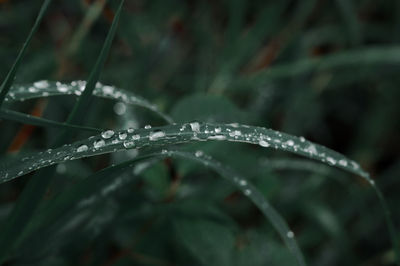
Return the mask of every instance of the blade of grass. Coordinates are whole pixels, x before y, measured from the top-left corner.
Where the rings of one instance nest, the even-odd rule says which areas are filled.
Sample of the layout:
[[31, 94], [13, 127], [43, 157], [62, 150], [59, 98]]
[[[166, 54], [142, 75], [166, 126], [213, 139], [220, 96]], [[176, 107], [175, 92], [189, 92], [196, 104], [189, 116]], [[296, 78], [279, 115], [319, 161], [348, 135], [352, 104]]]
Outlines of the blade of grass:
[[31, 30], [18, 55], [13, 65], [9, 71], [0, 88], [0, 108], [1, 108], [4, 101], [5, 97], [10, 89], [15, 77], [15, 75], [23, 58], [27, 48], [33, 36], [36, 32], [39, 27], [40, 24], [48, 7], [52, 0], [45, 0], [42, 5], [38, 15]]
[[82, 116], [80, 115], [89, 104], [92, 97], [93, 92], [100, 77], [100, 74], [103, 67], [108, 54], [117, 29], [118, 23], [124, 0], [121, 1], [116, 13], [110, 29], [99, 56], [96, 62], [92, 72], [90, 74], [88, 79], [84, 90], [82, 94], [79, 98], [78, 101], [71, 112], [67, 120], [67, 123], [75, 123], [81, 120]]
[[65, 129], [66, 128], [70, 129], [86, 131], [91, 132], [98, 133], [102, 131], [101, 129], [94, 128], [90, 127], [71, 125], [72, 124], [62, 123], [42, 118], [15, 111], [6, 109], [2, 109], [1, 111], [0, 109], [0, 118], [2, 119], [19, 122], [25, 124], [39, 126], [57, 128], [61, 128]]
[[[6, 102], [23, 101], [29, 99], [52, 96], [73, 95], [80, 96], [86, 85], [86, 81], [73, 81], [69, 83], [54, 82], [42, 80], [32, 83], [34, 84], [20, 85], [16, 85], [11, 88], [5, 99]], [[160, 111], [157, 106], [151, 103], [147, 100], [131, 92], [111, 86], [104, 85], [98, 81], [94, 90], [93, 91], [93, 96], [116, 100], [120, 101], [126, 104], [141, 106], [155, 113], [165, 120], [167, 123], [172, 124], [173, 122], [172, 118]]]
[[154, 147], [191, 142], [204, 141], [226, 141], [248, 143], [290, 152], [303, 156], [311, 158], [329, 165], [335, 166], [351, 173], [364, 177], [367, 181], [372, 182], [372, 180], [369, 176], [357, 163], [334, 151], [322, 146], [291, 135], [265, 128], [235, 124], [214, 124], [206, 123], [193, 122], [189, 123], [179, 124], [153, 128], [146, 128], [134, 130], [124, 130], [116, 132], [110, 130], [96, 136], [51, 150], [43, 152], [29, 158], [25, 158], [23, 163], [18, 162], [14, 164], [0, 167], [0, 184], [40, 168], [55, 164], [64, 161], [72, 160], [120, 150], [150, 146]]
[[354, 66], [371, 67], [377, 65], [379, 66], [383, 64], [395, 64], [400, 62], [400, 47], [394, 46], [390, 47], [384, 47], [366, 48], [354, 50], [339, 52], [329, 55], [317, 58], [307, 58], [288, 63], [282, 63], [278, 65], [271, 66], [267, 69], [260, 71], [256, 73], [239, 78], [238, 83], [240, 85], [246, 85], [256, 89], [254, 85], [269, 81], [295, 77], [298, 76], [311, 73], [315, 71], [317, 72], [329, 70], [339, 69], [350, 66]]
[[[200, 151], [193, 153], [180, 151], [164, 150], [163, 151], [146, 154], [129, 161], [104, 169], [87, 178], [78, 185], [73, 188], [74, 190], [59, 196], [51, 205], [48, 209], [43, 211], [47, 214], [42, 216], [44, 221], [38, 224], [37, 227], [32, 227], [29, 231], [37, 233], [28, 240], [29, 244], [36, 241], [43, 241], [42, 236], [45, 235], [52, 237], [60, 233], [60, 228], [64, 228], [68, 222], [98, 201], [102, 200], [112, 192], [116, 192], [120, 188], [125, 186], [130, 182], [136, 179], [132, 176], [115, 177], [136, 165], [140, 161], [149, 158], [159, 158], [174, 157], [197, 162], [216, 171], [222, 177], [237, 188], [259, 208], [262, 213], [273, 226], [297, 261], [299, 265], [306, 265], [301, 251], [298, 246], [293, 233], [289, 228], [285, 220], [272, 206], [259, 190], [246, 179], [214, 159]], [[143, 170], [142, 166], [139, 170]]]

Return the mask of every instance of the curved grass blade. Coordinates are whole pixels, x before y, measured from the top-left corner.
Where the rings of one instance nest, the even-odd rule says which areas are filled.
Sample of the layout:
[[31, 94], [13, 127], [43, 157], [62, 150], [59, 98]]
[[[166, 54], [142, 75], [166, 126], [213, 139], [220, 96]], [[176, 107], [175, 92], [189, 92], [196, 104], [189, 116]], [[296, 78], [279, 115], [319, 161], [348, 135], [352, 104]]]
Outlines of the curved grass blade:
[[400, 48], [395, 46], [391, 47], [385, 47], [367, 48], [350, 51], [338, 52], [334, 54], [325, 56], [318, 58], [312, 58], [302, 59], [295, 62], [280, 64], [247, 76], [240, 79], [239, 83], [245, 85], [250, 85], [254, 88], [254, 84], [272, 80], [290, 78], [315, 71], [323, 71], [337, 68], [338, 69], [348, 66], [369, 66], [385, 64], [400, 63]]
[[311, 158], [361, 176], [372, 182], [368, 174], [357, 163], [334, 151], [322, 146], [291, 135], [260, 127], [256, 127], [236, 124], [214, 124], [194, 122], [153, 128], [146, 128], [134, 130], [132, 129], [115, 132], [110, 130], [96, 136], [51, 150], [41, 152], [34, 156], [25, 158], [20, 162], [0, 168], [0, 183], [8, 181], [14, 178], [44, 167], [65, 161], [76, 159], [133, 148], [142, 148], [148, 146], [161, 146], [172, 145], [189, 142], [208, 141], [226, 141], [247, 143], [254, 144], [264, 147], [268, 147], [290, 152]]
[[[40, 230], [36, 227], [31, 228], [31, 232], [40, 232], [41, 229], [47, 232], [44, 235], [54, 236], [60, 228], [64, 228], [66, 223], [75, 216], [79, 215], [85, 209], [112, 193], [125, 186], [134, 179], [134, 176], [122, 176], [115, 178], [111, 178], [111, 176], [117, 176], [135, 165], [135, 175], [139, 173], [151, 165], [147, 164], [139, 167], [138, 162], [144, 159], [149, 158], [153, 159], [158, 158], [175, 157], [197, 162], [212, 169], [236, 187], [258, 207], [265, 217], [269, 220], [284, 242], [296, 259], [299, 265], [306, 265], [302, 253], [298, 246], [293, 233], [289, 228], [285, 220], [270, 204], [260, 191], [245, 178], [240, 176], [211, 157], [204, 154], [201, 150], [194, 153], [180, 151], [166, 150], [162, 151], [143, 155], [134, 159], [115, 166], [112, 166], [100, 171], [85, 179], [80, 185], [76, 186], [72, 192], [66, 193], [64, 197], [60, 196], [50, 207], [51, 208], [46, 211], [47, 215], [43, 215], [44, 223], [40, 224]], [[39, 239], [41, 234], [37, 234], [36, 239]], [[29, 241], [31, 244], [35, 237]]]
[[33, 36], [36, 32], [39, 27], [40, 24], [48, 7], [52, 0], [45, 0], [42, 5], [38, 15], [32, 28], [17, 57], [13, 65], [9, 71], [7, 75], [0, 88], [0, 109], [8, 92], [14, 80], [17, 71], [28, 46]]
[[290, 230], [288, 225], [284, 218], [277, 212], [258, 189], [245, 178], [240, 176], [230, 169], [224, 166], [219, 162], [204, 154], [200, 151], [198, 151], [194, 154], [187, 152], [167, 150], [169, 151], [163, 151], [155, 156], [163, 156], [178, 157], [198, 162], [207, 167], [211, 168], [228, 181], [235, 186], [247, 197], [253, 202], [267, 219], [271, 223], [282, 239], [287, 247], [297, 260], [298, 265], [306, 265], [303, 255], [295, 239], [294, 233]]
[[71, 125], [66, 123], [62, 123], [42, 118], [11, 110], [6, 109], [2, 109], [1, 111], [0, 109], [0, 119], [2, 119], [19, 122], [30, 125], [57, 128], [65, 128], [79, 130], [92, 132], [97, 133], [99, 133], [103, 130], [99, 129], [90, 127]]
[[[38, 81], [32, 84], [22, 85], [14, 85], [6, 97], [5, 102], [22, 101], [29, 99], [52, 96], [71, 95], [81, 96], [86, 86], [86, 81], [73, 81], [69, 83], [65, 83], [42, 80], [43, 81]], [[127, 104], [140, 106], [154, 112], [171, 125], [173, 122], [172, 118], [160, 111], [157, 106], [151, 103], [147, 100], [129, 91], [117, 88], [113, 86], [105, 85], [97, 81], [95, 88], [92, 92], [94, 96], [116, 100], [123, 102]]]

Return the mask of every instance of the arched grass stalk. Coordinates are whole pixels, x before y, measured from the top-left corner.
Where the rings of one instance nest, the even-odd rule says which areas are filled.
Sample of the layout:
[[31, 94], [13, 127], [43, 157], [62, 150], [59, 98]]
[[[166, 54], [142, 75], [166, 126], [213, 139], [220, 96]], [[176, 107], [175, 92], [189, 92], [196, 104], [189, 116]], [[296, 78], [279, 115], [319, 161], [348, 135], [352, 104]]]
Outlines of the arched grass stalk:
[[254, 144], [264, 147], [270, 147], [308, 157], [342, 169], [348, 172], [356, 174], [366, 179], [373, 187], [378, 194], [381, 204], [386, 214], [386, 219], [395, 249], [398, 245], [393, 225], [384, 198], [380, 196], [379, 191], [374, 182], [364, 170], [355, 162], [338, 153], [320, 145], [307, 141], [307, 140], [269, 129], [236, 124], [213, 124], [194, 122], [181, 124], [171, 125], [162, 127], [138, 129], [136, 130], [131, 129], [115, 132], [111, 130], [105, 131], [99, 135], [54, 149], [39, 153], [34, 156], [23, 158], [21, 162], [0, 167], [0, 182], [6, 182], [14, 178], [44, 167], [65, 161], [88, 157], [100, 154], [135, 148], [139, 149], [148, 146], [152, 147], [173, 145], [183, 143], [203, 141], [225, 141], [240, 142]]
[[[29, 99], [52, 96], [72, 95], [81, 96], [88, 82], [80, 80], [66, 83], [42, 80], [31, 84], [21, 85], [14, 85], [6, 97], [5, 102], [22, 101]], [[142, 97], [128, 91], [97, 82], [93, 91], [93, 96], [116, 100], [131, 105], [135, 105], [143, 107], [157, 114], [169, 124], [173, 123], [172, 118], [159, 110], [158, 107]]]
[[[162, 150], [162, 151], [145, 154], [134, 159], [102, 170], [94, 174], [75, 186], [73, 190], [59, 196], [50, 205], [48, 209], [43, 210], [46, 214], [42, 218], [38, 218], [39, 223], [35, 226], [31, 227], [29, 232], [34, 234], [27, 242], [38, 241], [43, 235], [51, 237], [60, 233], [61, 228], [65, 228], [65, 224], [77, 217], [86, 209], [90, 209], [92, 205], [108, 196], [122, 187], [126, 186], [135, 179], [135, 175], [121, 175], [127, 170], [133, 168], [138, 165], [140, 161], [150, 158], [151, 160], [171, 157], [194, 161], [214, 170], [231, 184], [241, 191], [243, 195], [251, 200], [272, 225], [295, 258], [299, 265], [305, 265], [304, 257], [296, 241], [294, 233], [290, 229], [285, 220], [273, 207], [256, 187], [250, 183], [248, 179], [237, 174], [237, 173], [201, 151], [193, 153], [174, 150]], [[135, 174], [138, 174], [150, 166], [152, 161], [135, 169]], [[111, 178], [111, 176], [119, 176], [115, 178]]]

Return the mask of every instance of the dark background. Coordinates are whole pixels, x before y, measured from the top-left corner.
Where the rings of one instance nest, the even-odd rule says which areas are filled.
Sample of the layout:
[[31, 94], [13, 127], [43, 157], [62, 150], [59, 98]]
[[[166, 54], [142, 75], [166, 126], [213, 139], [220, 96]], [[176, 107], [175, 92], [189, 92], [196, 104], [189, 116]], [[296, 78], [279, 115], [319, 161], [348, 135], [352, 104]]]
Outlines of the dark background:
[[[101, 81], [136, 93], [148, 99], [179, 121], [237, 122], [267, 127], [306, 138], [342, 153], [360, 163], [373, 177], [387, 199], [396, 227], [400, 224], [399, 202], [400, 146], [400, 75], [400, 1], [353, 0], [207, 1], [142, 1], [126, 0], [112, 49], [102, 73]], [[112, 217], [94, 234], [77, 230], [74, 235], [59, 240], [60, 244], [40, 260], [39, 265], [252, 265], [294, 265], [288, 252], [268, 223], [248, 200], [233, 191], [211, 171], [183, 161], [167, 160], [146, 171], [140, 184], [127, 188], [101, 206], [97, 217]], [[378, 201], [365, 181], [333, 169], [277, 151], [266, 151], [247, 145], [235, 144], [207, 143], [187, 147], [194, 150], [200, 147], [237, 171], [251, 178], [287, 220], [295, 233], [309, 265], [394, 265], [394, 254]], [[112, 20], [118, 1], [54, 1], [32, 42], [16, 78], [16, 83], [28, 83], [44, 79], [64, 81], [86, 79], [98, 55]], [[0, 2], [0, 78], [5, 77], [30, 29], [41, 5], [41, 1], [4, 1]], [[0, 121], [0, 149], [12, 153], [45, 150], [54, 138], [56, 130], [31, 128], [12, 122]], [[129, 109], [123, 117], [114, 114], [115, 102], [96, 99], [86, 114], [89, 126], [112, 128], [163, 124], [156, 116], [139, 108]], [[125, 157], [105, 155], [68, 164], [55, 178], [55, 187], [62, 190], [91, 173]], [[39, 110], [41, 116], [60, 121], [64, 121], [76, 100], [71, 97], [55, 97], [16, 104], [15, 109], [29, 113]], [[0, 186], [2, 220], [30, 176]], [[185, 180], [172, 200], [169, 193], [176, 176]], [[111, 214], [107, 212], [113, 203], [119, 210]]]

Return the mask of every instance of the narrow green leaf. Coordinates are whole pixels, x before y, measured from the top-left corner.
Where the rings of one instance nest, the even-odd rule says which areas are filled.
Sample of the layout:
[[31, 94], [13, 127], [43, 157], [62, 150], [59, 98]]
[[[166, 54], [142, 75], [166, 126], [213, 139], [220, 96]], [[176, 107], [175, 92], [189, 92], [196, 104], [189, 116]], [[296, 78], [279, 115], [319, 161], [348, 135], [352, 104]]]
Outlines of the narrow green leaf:
[[99, 56], [93, 69], [90, 74], [82, 94], [79, 98], [68, 118], [66, 123], [75, 123], [80, 120], [82, 116], [80, 115], [86, 107], [87, 108], [92, 96], [93, 92], [100, 77], [100, 74], [110, 50], [112, 42], [114, 38], [119, 20], [120, 15], [124, 1], [125, 0], [121, 0], [121, 1], [117, 10], [110, 29], [107, 35], [106, 39]]
[[[85, 88], [87, 83], [84, 81], [73, 81], [69, 83], [65, 83], [42, 80], [32, 83], [34, 84], [20, 85], [13, 85], [5, 100], [6, 102], [23, 101], [29, 99], [52, 96], [72, 95], [81, 96], [82, 92]], [[160, 111], [157, 106], [151, 103], [147, 100], [129, 91], [117, 88], [113, 86], [105, 85], [97, 81], [94, 91], [93, 89], [93, 96], [116, 100], [131, 105], [135, 105], [143, 107], [155, 113], [165, 120], [168, 123], [173, 123], [172, 118]]]
[[256, 127], [236, 124], [211, 124], [205, 123], [193, 122], [188, 123], [159, 127], [115, 132], [110, 130], [106, 131], [99, 135], [54, 149], [43, 152], [31, 157], [24, 158], [23, 162], [17, 162], [14, 164], [0, 167], [0, 183], [8, 181], [14, 178], [44, 167], [65, 161], [77, 159], [120, 150], [135, 148], [139, 149], [148, 146], [160, 146], [173, 145], [182, 143], [204, 141], [223, 141], [240, 142], [254, 144], [264, 147], [268, 147], [290, 152], [311, 158], [361, 176], [372, 182], [369, 176], [357, 163], [334, 151], [322, 146], [291, 135], [260, 127]]
[[52, 0], [45, 0], [42, 5], [38, 15], [34, 24], [32, 28], [17, 57], [2, 84], [0, 87], [0, 109], [6, 96], [14, 80], [15, 76], [16, 73], [23, 58], [27, 48], [33, 36], [36, 32], [41, 22], [48, 7]]
[[400, 62], [400, 47], [394, 46], [390, 47], [375, 47], [339, 52], [326, 56], [315, 58], [309, 58], [301, 59], [295, 62], [285, 63], [269, 67], [269, 68], [247, 76], [240, 79], [239, 84], [247, 84], [253, 87], [255, 83], [259, 83], [279, 79], [290, 78], [315, 71], [321, 71], [339, 69], [348, 66], [369, 66], [398, 63]]
[[[305, 265], [303, 256], [297, 244], [293, 233], [289, 228], [283, 217], [276, 211], [259, 190], [246, 179], [235, 172], [201, 151], [194, 153], [180, 151], [166, 150], [162, 151], [143, 155], [134, 159], [115, 166], [112, 166], [98, 172], [87, 178], [64, 195], [60, 195], [49, 208], [45, 210], [47, 214], [38, 225], [38, 227], [32, 227], [30, 232], [37, 232], [46, 231], [45, 235], [51, 236], [65, 226], [61, 225], [69, 222], [72, 218], [82, 213], [83, 208], [88, 208], [111, 193], [116, 192], [119, 188], [124, 187], [135, 178], [132, 175], [120, 176], [120, 174], [133, 166], [138, 166], [138, 162], [147, 158], [157, 158], [174, 157], [194, 161], [212, 169], [237, 188], [256, 205], [267, 219], [273, 226], [296, 259], [299, 265]], [[142, 171], [150, 165], [149, 164], [138, 167], [136, 173]], [[36, 241], [43, 235], [39, 233], [36, 237]], [[34, 238], [28, 242], [31, 244]], [[115, 178], [113, 176], [119, 176]]]
[[95, 128], [90, 127], [71, 125], [66, 123], [62, 123], [42, 118], [11, 110], [6, 109], [2, 109], [1, 111], [0, 109], [0, 118], [2, 119], [19, 122], [25, 124], [39, 126], [57, 128], [65, 128], [86, 131], [95, 132], [99, 133], [103, 130]]

